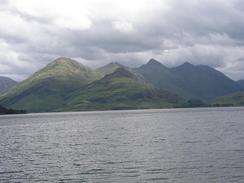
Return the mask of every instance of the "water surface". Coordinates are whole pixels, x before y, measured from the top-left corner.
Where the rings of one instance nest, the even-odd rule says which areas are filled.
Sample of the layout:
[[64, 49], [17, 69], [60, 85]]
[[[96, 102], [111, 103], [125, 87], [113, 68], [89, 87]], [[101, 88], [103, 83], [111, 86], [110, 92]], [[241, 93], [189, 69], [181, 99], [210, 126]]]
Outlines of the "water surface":
[[122, 111], [108, 112], [58, 113], [48, 114], [31, 114], [0, 117], [0, 182], [78, 182], [111, 183], [158, 182], [201, 183], [224, 182], [244, 183], [244, 108], [212, 108], [210, 109], [180, 109], [158, 110]]

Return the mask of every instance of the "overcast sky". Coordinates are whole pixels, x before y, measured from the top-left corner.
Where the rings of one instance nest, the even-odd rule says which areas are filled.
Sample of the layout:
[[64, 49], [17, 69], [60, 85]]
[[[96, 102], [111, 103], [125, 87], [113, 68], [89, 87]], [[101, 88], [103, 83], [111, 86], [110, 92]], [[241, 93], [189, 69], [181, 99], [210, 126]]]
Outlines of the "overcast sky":
[[151, 58], [155, 58], [167, 66], [176, 66], [187, 61], [196, 64], [207, 64], [223, 72], [235, 80], [244, 78], [244, 0], [238, 0], [0, 0], [0, 75], [8, 76], [17, 80], [22, 80], [54, 59], [60, 56], [73, 58], [88, 66], [97, 67], [110, 62], [116, 62], [135, 67], [146, 62]]

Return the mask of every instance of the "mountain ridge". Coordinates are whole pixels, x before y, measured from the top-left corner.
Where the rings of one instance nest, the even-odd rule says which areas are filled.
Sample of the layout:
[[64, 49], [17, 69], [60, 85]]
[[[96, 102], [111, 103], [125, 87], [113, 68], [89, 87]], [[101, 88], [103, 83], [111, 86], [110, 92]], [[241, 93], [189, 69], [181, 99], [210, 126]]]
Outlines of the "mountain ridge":
[[104, 76], [108, 74], [110, 74], [116, 70], [117, 69], [121, 67], [126, 68], [127, 68], [127, 67], [119, 63], [115, 62], [110, 62], [112, 63], [109, 63], [97, 69], [97, 71], [104, 75]]
[[193, 98], [194, 99], [200, 99], [205, 101], [209, 101], [213, 99], [218, 96], [225, 95], [229, 93], [236, 92], [242, 90], [238, 83], [232, 80], [220, 72], [211, 67], [204, 65], [194, 65], [187, 62], [183, 64], [173, 68], [169, 68], [157, 62], [157, 65], [153, 64], [148, 63], [136, 69], [140, 74], [144, 76], [145, 79], [154, 84], [154, 86], [158, 88], [176, 92], [179, 95], [189, 99]]
[[119, 68], [112, 73], [105, 76], [101, 79], [93, 82], [82, 88], [82, 90], [70, 96], [71, 101], [63, 110], [98, 110], [131, 109], [148, 108], [167, 107], [171, 107], [175, 106], [180, 102], [180, 98], [176, 95], [172, 93], [158, 90], [145, 83], [138, 78], [135, 74], [128, 70], [124, 68]]
[[131, 109], [146, 108], [185, 107], [190, 107], [205, 106], [217, 97], [219, 97], [243, 90], [240, 85], [240, 82], [235, 82], [220, 72], [211, 67], [204, 65], [194, 65], [188, 62], [173, 68], [168, 68], [160, 62], [154, 59], [150, 59], [147, 63], [137, 68], [130, 68], [115, 62], [106, 65], [95, 70], [89, 68], [72, 59], [61, 57], [51, 62], [11, 89], [6, 93], [0, 97], [0, 104], [8, 108], [23, 109], [32, 112], [68, 111], [73, 110]]

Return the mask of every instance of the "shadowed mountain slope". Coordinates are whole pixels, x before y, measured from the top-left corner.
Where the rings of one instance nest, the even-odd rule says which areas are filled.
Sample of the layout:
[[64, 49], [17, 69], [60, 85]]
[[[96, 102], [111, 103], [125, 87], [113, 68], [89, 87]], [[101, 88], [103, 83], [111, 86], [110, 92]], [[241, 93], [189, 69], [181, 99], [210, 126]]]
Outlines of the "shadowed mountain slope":
[[172, 93], [163, 91], [153, 88], [149, 85], [144, 82], [133, 73], [125, 68], [118, 68], [116, 71], [110, 74], [99, 80], [93, 82], [87, 85], [79, 91], [73, 93], [69, 97], [67, 101], [67, 105], [63, 110], [97, 110], [120, 109], [134, 109], [151, 108], [170, 107], [177, 106], [182, 100], [176, 95]]
[[239, 80], [238, 83], [242, 88], [244, 91], [244, 80]]
[[168, 68], [163, 65], [159, 62], [155, 60], [150, 60], [148, 63], [136, 69], [136, 71], [140, 73], [147, 81], [153, 84], [157, 88], [176, 92], [177, 94], [186, 98], [190, 98], [199, 99], [206, 101], [210, 101], [216, 97], [225, 95], [230, 93], [235, 92], [242, 90], [239, 84], [226, 76], [222, 73], [208, 66], [200, 65], [193, 65], [187, 62], [177, 67], [173, 68]]
[[7, 77], [0, 76], [0, 95], [4, 93], [5, 92], [6, 92], [11, 88], [17, 84], [18, 82], [15, 81]]

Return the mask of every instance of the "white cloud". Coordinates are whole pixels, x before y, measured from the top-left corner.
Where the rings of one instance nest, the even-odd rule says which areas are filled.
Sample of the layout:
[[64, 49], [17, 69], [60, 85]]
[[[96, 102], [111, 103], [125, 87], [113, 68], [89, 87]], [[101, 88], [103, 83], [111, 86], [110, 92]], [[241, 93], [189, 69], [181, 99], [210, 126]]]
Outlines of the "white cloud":
[[78, 30], [82, 30], [89, 29], [92, 25], [94, 20], [117, 20], [122, 18], [125, 20], [137, 21], [141, 21], [146, 18], [151, 16], [157, 12], [162, 12], [167, 10], [167, 5], [166, 0], [162, 1], [162, 0], [103, 0], [9, 0], [12, 6], [16, 8], [20, 12], [27, 15], [43, 19], [49, 21], [54, 24], [61, 27], [71, 29]]
[[16, 7], [18, 11], [19, 11], [24, 14], [35, 17], [44, 19], [62, 28], [65, 28], [77, 30], [83, 30], [88, 29], [91, 27], [92, 23], [90, 19], [89, 18], [89, 12], [85, 8], [82, 3], [82, 1], [72, 0], [33, 0], [12, 0], [12, 5]]
[[128, 22], [122, 21], [114, 21], [112, 25], [114, 30], [115, 30], [122, 33], [130, 33], [135, 31], [135, 30], [132, 24]]
[[34, 69], [33, 64], [27, 60], [24, 60], [20, 59], [21, 55], [21, 53], [15, 52], [6, 42], [1, 39], [0, 40], [0, 75], [5, 76], [10, 76], [14, 79], [19, 80], [21, 80], [25, 78], [27, 73], [30, 73], [27, 71], [30, 71]]

